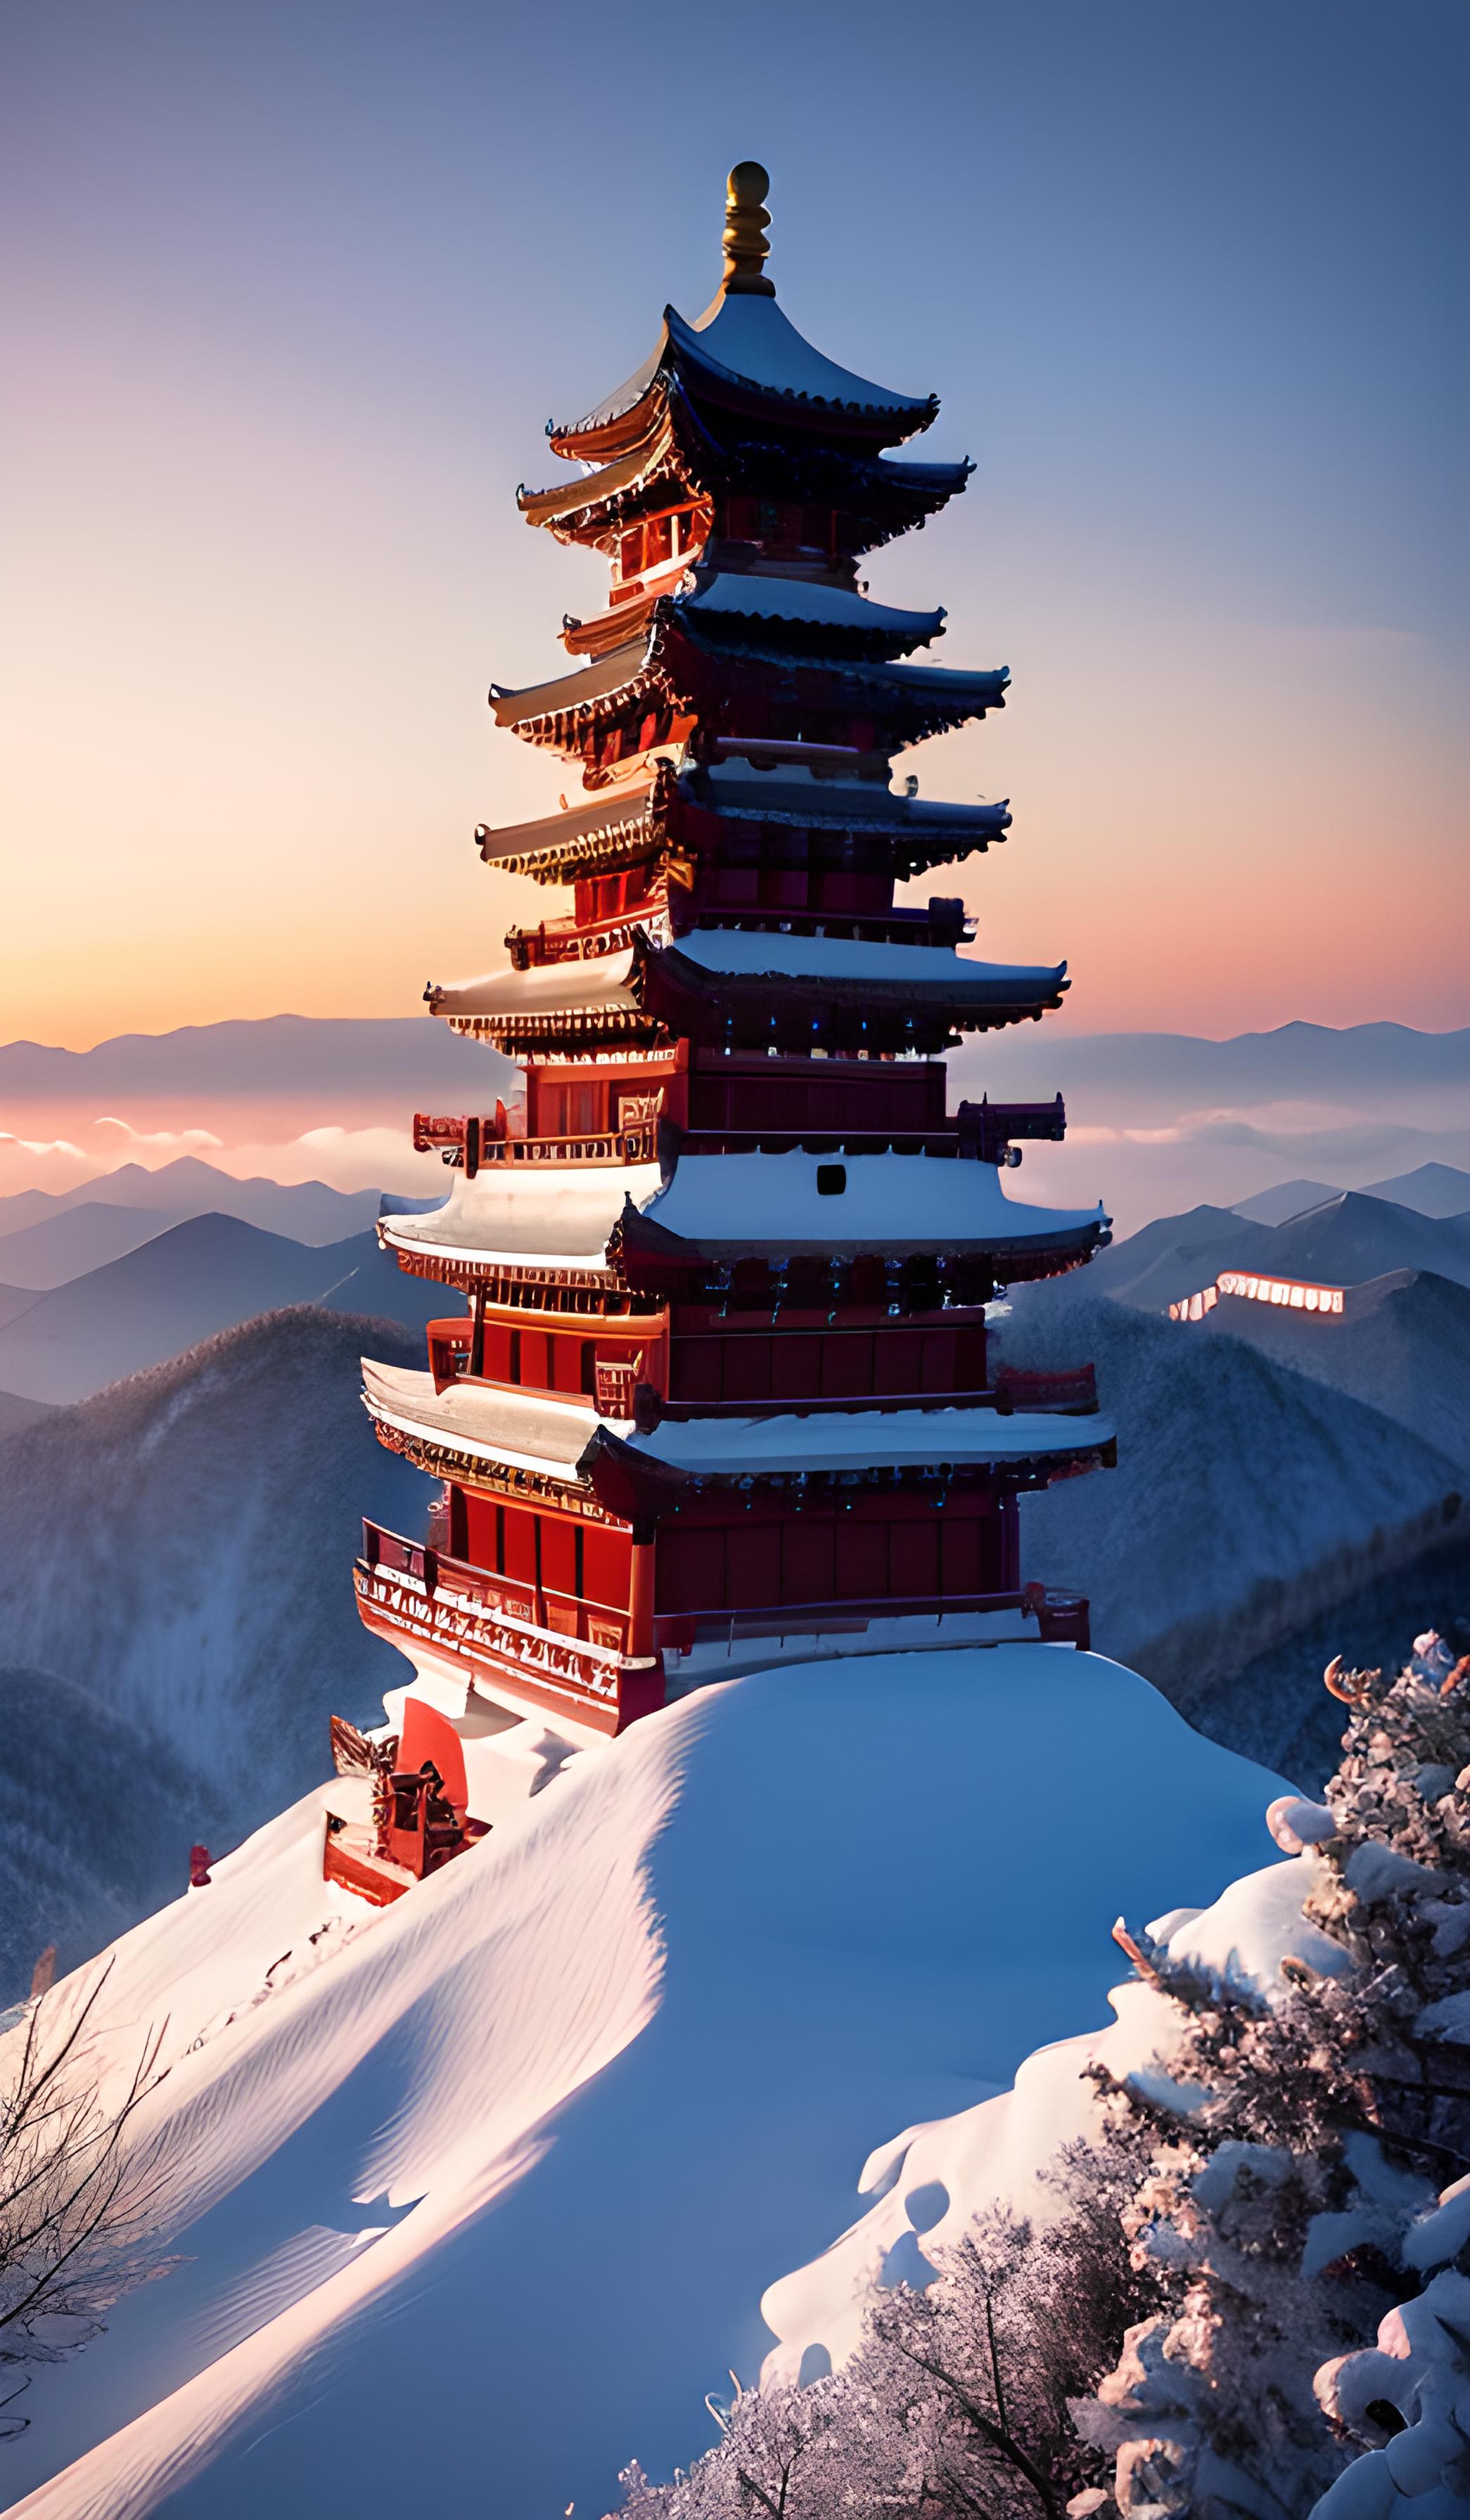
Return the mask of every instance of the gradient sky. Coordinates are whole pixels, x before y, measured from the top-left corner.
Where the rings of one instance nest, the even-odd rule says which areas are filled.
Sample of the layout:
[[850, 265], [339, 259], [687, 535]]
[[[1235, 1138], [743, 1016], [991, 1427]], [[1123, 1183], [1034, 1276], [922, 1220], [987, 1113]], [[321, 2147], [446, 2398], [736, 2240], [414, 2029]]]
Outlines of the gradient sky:
[[9, 351], [7, 858], [0, 1033], [69, 1044], [236, 1014], [411, 1012], [423, 984], [497, 962], [504, 926], [556, 901], [482, 870], [471, 828], [553, 808], [567, 770], [491, 730], [483, 691], [564, 667], [556, 625], [600, 601], [601, 565], [523, 526], [513, 490], [557, 476], [541, 424], [588, 407], [645, 355], [666, 298], [694, 316], [717, 283], [724, 169], [750, 154], [772, 168], [773, 274], [788, 314], [829, 353], [884, 381], [944, 397], [924, 453], [974, 455], [980, 471], [946, 518], [872, 563], [875, 595], [949, 607], [942, 661], [1012, 667], [1006, 714], [910, 758], [928, 793], [1012, 795], [1013, 838], [964, 878], [989, 954], [1073, 959], [1068, 1029], [1164, 1026], [1221, 1035], [1298, 1017], [1466, 1022], [1464, 770], [1454, 751], [1464, 696], [1467, 12], [1415, 0], [979, 0], [907, 12], [857, 0], [540, 11], [432, 0], [11, 0], [0, 25]]

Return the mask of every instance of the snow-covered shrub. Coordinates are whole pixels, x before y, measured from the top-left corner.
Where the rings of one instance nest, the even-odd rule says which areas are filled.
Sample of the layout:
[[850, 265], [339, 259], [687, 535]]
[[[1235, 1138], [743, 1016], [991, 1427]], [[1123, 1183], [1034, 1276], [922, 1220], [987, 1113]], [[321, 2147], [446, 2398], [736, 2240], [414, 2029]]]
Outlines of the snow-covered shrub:
[[[1129, 1937], [1139, 1967], [1179, 2009], [1182, 2027], [1162, 2081], [1099, 2079], [1115, 2142], [1138, 2147], [1141, 2177], [1125, 2218], [1135, 2263], [1152, 2278], [1155, 2307], [1128, 2334], [1115, 2367], [1074, 2414], [1088, 2440], [1115, 2454], [1112, 2496], [1129, 2520], [1319, 2512], [1333, 2520], [1417, 2520], [1470, 2508], [1470, 2282], [1450, 2265], [1470, 2241], [1464, 2181], [1435, 2197], [1446, 2172], [1470, 2160], [1470, 2007], [1463, 1956], [1470, 1941], [1470, 1671], [1429, 1634], [1396, 1682], [1329, 1668], [1329, 1686], [1352, 1706], [1342, 1761], [1318, 1806], [1288, 1799], [1272, 1808], [1274, 1832], [1290, 1853], [1310, 1847], [1314, 1880], [1303, 1915], [1345, 1953], [1342, 1972], [1327, 1976], [1288, 1958], [1281, 1990], [1266, 1999], [1181, 1969]], [[1439, 2269], [1417, 2299], [1401, 2301], [1405, 2283]]]
[[1098, 2454], [1077, 2432], [1068, 2409], [1076, 2393], [1092, 2383], [1146, 2293], [1124, 2240], [1123, 2208], [1131, 2183], [1131, 2163], [1107, 2147], [1078, 2147], [1057, 2164], [1054, 2181], [1067, 2200], [1062, 2214], [1038, 2228], [1007, 2212], [983, 2216], [923, 2289], [900, 2283], [882, 2293], [870, 2312], [861, 2349], [845, 2368], [808, 2386], [737, 2393], [729, 2408], [712, 2406], [721, 2436], [713, 2448], [669, 2486], [652, 2486], [637, 2463], [624, 2472], [622, 2520], [831, 2520], [834, 2514], [902, 2516], [983, 2514], [986, 2520], [1032, 2520], [1036, 2513], [1060, 2514], [1101, 2470]]

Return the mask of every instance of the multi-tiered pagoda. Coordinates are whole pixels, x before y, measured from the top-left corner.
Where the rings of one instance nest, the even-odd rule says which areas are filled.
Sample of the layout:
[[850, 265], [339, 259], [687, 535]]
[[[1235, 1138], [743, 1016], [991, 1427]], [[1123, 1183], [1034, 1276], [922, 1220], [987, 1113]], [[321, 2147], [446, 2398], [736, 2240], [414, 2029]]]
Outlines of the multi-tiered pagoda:
[[1062, 1137], [1063, 1104], [947, 1103], [943, 1055], [968, 1035], [1036, 1018], [1061, 1005], [1066, 968], [981, 962], [961, 900], [896, 907], [895, 886], [984, 851], [1008, 829], [1005, 805], [928, 802], [893, 767], [907, 745], [1003, 706], [1008, 675], [931, 662], [944, 615], [871, 602], [857, 575], [865, 555], [940, 512], [972, 469], [897, 453], [935, 419], [937, 400], [890, 390], [832, 364], [791, 326], [764, 272], [767, 176], [748, 163], [729, 177], [723, 287], [697, 324], [667, 310], [653, 355], [588, 416], [548, 429], [571, 478], [519, 496], [527, 520], [611, 561], [608, 609], [564, 625], [570, 671], [528, 690], [492, 689], [496, 723], [580, 771], [580, 792], [551, 818], [476, 835], [484, 863], [573, 892], [572, 911], [511, 931], [508, 968], [428, 992], [440, 1018], [523, 1063], [526, 1103], [414, 1126], [457, 1172], [446, 1205], [379, 1228], [402, 1267], [446, 1287], [422, 1373], [365, 1363], [366, 1401], [382, 1439], [444, 1484], [427, 1547], [369, 1526], [356, 1579], [364, 1620], [407, 1652], [429, 1696], [457, 1715], [468, 1691], [614, 1732], [702, 1677], [812, 1651], [1030, 1636], [1085, 1643], [1086, 1602], [1021, 1584], [1018, 1495], [1112, 1459], [1089, 1370], [1039, 1379], [995, 1365], [986, 1308], [1006, 1283], [1067, 1272], [1109, 1238], [1104, 1213], [1020, 1205], [1001, 1191], [1022, 1140]]

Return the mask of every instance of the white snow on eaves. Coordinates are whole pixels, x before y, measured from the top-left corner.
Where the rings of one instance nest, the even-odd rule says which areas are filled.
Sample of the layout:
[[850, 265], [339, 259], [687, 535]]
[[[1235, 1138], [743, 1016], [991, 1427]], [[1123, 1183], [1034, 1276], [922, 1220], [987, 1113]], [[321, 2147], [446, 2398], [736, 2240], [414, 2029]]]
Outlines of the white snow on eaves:
[[867, 1154], [842, 1159], [843, 1189], [831, 1193], [819, 1186], [835, 1159], [794, 1148], [782, 1153], [692, 1154], [681, 1160], [671, 1182], [643, 1206], [648, 1218], [699, 1245], [738, 1244], [743, 1240], [780, 1248], [942, 1247], [947, 1242], [1002, 1249], [1103, 1222], [1103, 1209], [1058, 1210], [1008, 1198], [996, 1165], [962, 1158], [895, 1153]]
[[[583, 1167], [496, 1163], [484, 1166], [472, 1182], [459, 1172], [447, 1204], [425, 1216], [392, 1218], [384, 1224], [384, 1238], [390, 1248], [424, 1248], [480, 1261], [501, 1256], [519, 1266], [602, 1267], [608, 1240], [627, 1198], [641, 1208], [660, 1190], [662, 1176], [658, 1165]], [[445, 1315], [459, 1308], [456, 1289], [445, 1286]]]

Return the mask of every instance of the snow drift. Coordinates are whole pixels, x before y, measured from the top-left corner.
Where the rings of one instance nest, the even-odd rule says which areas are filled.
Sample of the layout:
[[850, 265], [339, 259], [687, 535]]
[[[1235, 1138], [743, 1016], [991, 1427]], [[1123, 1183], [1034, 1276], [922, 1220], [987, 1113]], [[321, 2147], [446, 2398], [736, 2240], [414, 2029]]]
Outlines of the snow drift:
[[388, 1912], [374, 1912], [321, 1883], [321, 1791], [283, 1814], [193, 1893], [124, 1938], [105, 1992], [105, 2068], [125, 2073], [149, 2025], [166, 2020], [167, 2078], [147, 2105], [169, 2161], [171, 2273], [120, 2304], [106, 2334], [73, 2362], [38, 2371], [25, 2401], [31, 2428], [5, 2455], [18, 2511], [51, 2520], [169, 2513], [177, 2520], [415, 2501], [431, 2443], [436, 2475], [481, 2490], [499, 2520], [609, 2505], [617, 2470], [634, 2447], [666, 2468], [703, 2448], [700, 2400], [733, 2362], [752, 2378], [769, 2341], [754, 2307], [773, 2277], [829, 2239], [874, 2130], [961, 2112], [1008, 2080], [1028, 2051], [1102, 2014], [1112, 1917], [1186, 1892], [1204, 1905], [1261, 1853], [1272, 1779], [1193, 1734], [1144, 1682], [1094, 1655], [1023, 1644], [968, 1653], [902, 1653], [761, 1674], [682, 1701], [614, 1744], [575, 1753], [530, 1723], [469, 1741], [473, 1806], [496, 1822], [489, 1838]]

